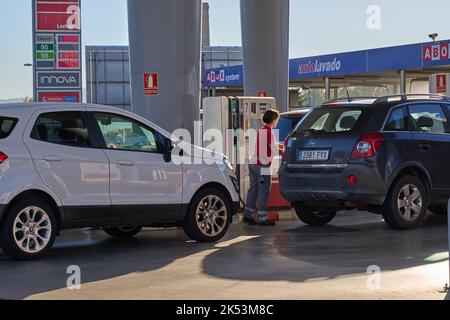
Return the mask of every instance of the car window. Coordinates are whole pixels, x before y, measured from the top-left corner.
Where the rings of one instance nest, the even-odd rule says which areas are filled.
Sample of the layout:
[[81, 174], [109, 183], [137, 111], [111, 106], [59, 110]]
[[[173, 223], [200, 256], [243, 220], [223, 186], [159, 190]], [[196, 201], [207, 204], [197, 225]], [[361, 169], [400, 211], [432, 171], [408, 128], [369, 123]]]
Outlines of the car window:
[[441, 106], [437, 104], [415, 104], [409, 106], [409, 110], [414, 123], [415, 131], [420, 132], [440, 134], [447, 132], [447, 119], [443, 110]]
[[152, 129], [132, 119], [118, 115], [102, 113], [96, 113], [95, 118], [98, 123], [108, 149], [114, 149], [132, 151], [136, 151], [154, 153], [158, 153], [158, 149], [156, 136]]
[[328, 113], [327, 113], [323, 115], [312, 124], [311, 129], [316, 130], [323, 130], [324, 126], [327, 121], [330, 114]]
[[312, 130], [327, 133], [332, 133], [347, 132], [353, 130], [356, 125], [360, 120], [363, 113], [370, 112], [367, 110], [353, 107], [349, 108], [343, 107], [334, 107], [330, 108], [318, 108], [309, 113], [303, 121], [299, 123], [295, 131], [299, 133]]
[[0, 139], [4, 139], [8, 137], [10, 135], [14, 128], [17, 122], [17, 119], [12, 118], [0, 117]]
[[41, 114], [38, 118], [33, 129], [32, 138], [46, 142], [77, 147], [90, 147], [91, 143], [88, 130], [82, 117], [81, 112], [56, 112], [54, 113], [49, 113]]
[[391, 112], [387, 122], [385, 126], [384, 131], [408, 131], [409, 129], [408, 121], [409, 117], [406, 107], [400, 107], [395, 109]]
[[337, 132], [342, 132], [351, 130], [356, 123], [360, 116], [362, 112], [361, 110], [358, 110], [354, 111], [349, 111], [343, 112], [337, 122], [335, 130]]

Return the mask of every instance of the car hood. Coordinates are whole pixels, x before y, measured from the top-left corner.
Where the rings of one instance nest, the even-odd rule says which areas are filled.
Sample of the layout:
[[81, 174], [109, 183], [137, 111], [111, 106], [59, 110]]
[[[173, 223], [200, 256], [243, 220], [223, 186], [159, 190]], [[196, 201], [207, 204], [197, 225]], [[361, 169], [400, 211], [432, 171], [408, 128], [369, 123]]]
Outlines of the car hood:
[[178, 143], [177, 144], [178, 148], [184, 150], [186, 154], [185, 155], [185, 156], [189, 156], [195, 158], [202, 158], [208, 160], [216, 160], [218, 164], [219, 163], [223, 163], [223, 159], [227, 157], [222, 153], [216, 152], [202, 147], [184, 142], [180, 142]]

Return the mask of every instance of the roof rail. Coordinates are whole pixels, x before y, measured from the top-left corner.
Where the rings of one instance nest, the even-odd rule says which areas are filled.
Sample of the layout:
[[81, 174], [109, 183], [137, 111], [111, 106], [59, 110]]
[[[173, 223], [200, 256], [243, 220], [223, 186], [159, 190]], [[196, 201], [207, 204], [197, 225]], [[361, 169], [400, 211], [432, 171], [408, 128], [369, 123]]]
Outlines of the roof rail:
[[325, 102], [324, 104], [328, 104], [340, 102], [353, 102], [359, 100], [368, 100], [372, 99], [374, 100], [378, 99], [378, 97], [368, 96], [360, 96], [358, 97], [349, 97], [333, 99]]
[[[431, 99], [441, 100], [445, 101], [450, 100], [450, 97], [444, 95], [438, 94], [400, 94], [396, 95], [392, 95], [381, 97], [375, 100], [373, 104], [389, 102], [391, 98], [392, 99], [398, 98], [402, 101], [416, 100]], [[413, 99], [416, 98], [418, 99]]]

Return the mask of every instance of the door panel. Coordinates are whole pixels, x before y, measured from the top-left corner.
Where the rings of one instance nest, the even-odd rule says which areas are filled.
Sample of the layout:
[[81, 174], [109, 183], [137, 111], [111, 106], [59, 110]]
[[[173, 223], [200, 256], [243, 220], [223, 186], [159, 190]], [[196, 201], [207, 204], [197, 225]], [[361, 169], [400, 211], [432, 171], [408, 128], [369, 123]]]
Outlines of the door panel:
[[[73, 220], [96, 220], [110, 217], [109, 208], [110, 204], [109, 187], [109, 162], [103, 150], [91, 148], [89, 133], [81, 112], [69, 112], [55, 111], [35, 115], [33, 121], [34, 125], [31, 135], [23, 137], [32, 156], [35, 166], [43, 181], [49, 188], [55, 192], [67, 210], [65, 210], [67, 218]], [[89, 212], [81, 210], [69, 210], [76, 207], [101, 207], [102, 209]], [[88, 212], [85, 216], [79, 212]]]
[[433, 187], [438, 194], [440, 193], [439, 189], [450, 188], [450, 175], [443, 172], [448, 164], [448, 156], [450, 153], [450, 136], [448, 133], [448, 121], [440, 104], [410, 104], [409, 109], [414, 127], [413, 138], [415, 143], [417, 159], [420, 161], [431, 175]]
[[[179, 217], [182, 199], [182, 167], [171, 162], [165, 162], [159, 143], [160, 139], [159, 134], [149, 127], [133, 119], [121, 115], [109, 113], [93, 113], [104, 137], [107, 148], [105, 152], [109, 159], [111, 176], [110, 183], [110, 190], [114, 217], [121, 219], [133, 217], [147, 217], [154, 222], [159, 217], [165, 217], [168, 223], [172, 217]], [[130, 210], [129, 206], [136, 206], [136, 210]]]

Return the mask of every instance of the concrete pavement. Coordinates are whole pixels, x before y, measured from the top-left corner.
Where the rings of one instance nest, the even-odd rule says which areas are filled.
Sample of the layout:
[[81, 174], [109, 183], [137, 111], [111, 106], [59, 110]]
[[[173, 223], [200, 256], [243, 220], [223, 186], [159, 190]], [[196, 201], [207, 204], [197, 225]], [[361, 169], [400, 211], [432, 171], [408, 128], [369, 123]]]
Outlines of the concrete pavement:
[[[346, 212], [339, 215], [328, 227], [309, 227], [298, 221], [283, 221], [273, 228], [265, 228], [235, 224], [225, 239], [217, 244], [199, 244], [189, 241], [181, 231], [173, 229], [160, 231], [148, 230], [141, 233], [135, 239], [123, 240], [111, 239], [101, 231], [82, 230], [65, 232], [58, 238], [54, 248], [46, 259], [32, 262], [14, 262], [0, 252], [0, 299], [238, 299], [444, 299], [447, 295], [443, 292], [444, 284], [448, 283], [447, 218], [430, 215], [421, 229], [404, 232], [389, 229], [379, 216], [366, 213]], [[66, 289], [67, 269], [71, 264], [81, 267], [81, 290], [70, 290]], [[381, 273], [370, 276], [367, 272], [370, 266], [381, 269]]]

